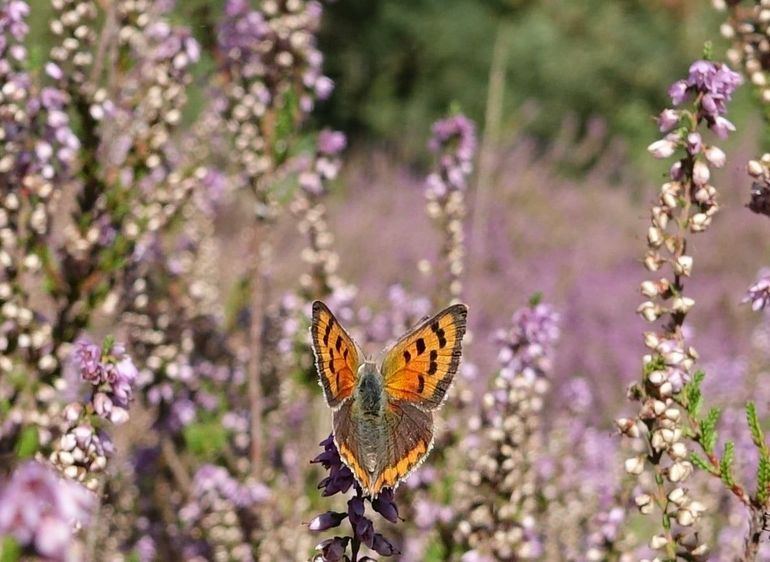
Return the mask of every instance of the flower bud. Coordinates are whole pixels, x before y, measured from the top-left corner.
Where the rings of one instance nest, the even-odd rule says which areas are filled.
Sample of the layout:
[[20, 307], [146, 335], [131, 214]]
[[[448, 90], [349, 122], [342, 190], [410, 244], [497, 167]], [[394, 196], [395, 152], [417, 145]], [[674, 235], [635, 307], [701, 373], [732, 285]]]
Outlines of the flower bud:
[[668, 139], [661, 139], [655, 142], [654, 142], [648, 146], [648, 150], [655, 158], [662, 159], [670, 157], [674, 152], [676, 148], [676, 144], [672, 141]]
[[686, 494], [683, 488], [677, 487], [669, 493], [667, 497], [670, 502], [676, 505], [680, 505], [686, 498]]
[[649, 382], [655, 386], [659, 386], [667, 380], [667, 376], [665, 372], [661, 371], [653, 371], [647, 377]]
[[324, 531], [337, 526], [349, 515], [344, 512], [340, 512], [328, 511], [312, 519], [308, 525], [308, 529], [312, 531]]
[[670, 481], [676, 483], [685, 480], [691, 474], [692, 470], [692, 465], [687, 461], [680, 461], [671, 465], [668, 470], [668, 477]]
[[710, 146], [705, 149], [704, 153], [706, 158], [709, 163], [715, 167], [719, 168], [723, 167], [726, 161], [726, 156], [724, 152], [718, 147], [714, 146]]
[[643, 295], [649, 298], [653, 298], [658, 295], [657, 284], [653, 281], [647, 280], [642, 282], [640, 290]]
[[682, 509], [677, 512], [676, 517], [677, 523], [684, 527], [692, 526], [695, 521], [695, 515], [690, 511], [686, 509]]
[[643, 493], [634, 497], [634, 501], [637, 507], [641, 509], [647, 505], [651, 505], [652, 501], [651, 496], [645, 493]]
[[672, 303], [672, 308], [675, 312], [683, 314], [687, 314], [691, 310], [695, 303], [694, 299], [687, 297], [676, 297]]
[[660, 342], [660, 340], [656, 333], [652, 332], [644, 332], [644, 343], [646, 347], [653, 350], [657, 348]]
[[663, 234], [660, 229], [654, 226], [650, 226], [648, 229], [647, 239], [649, 245], [655, 248], [659, 247], [663, 242]]
[[697, 213], [692, 216], [689, 224], [691, 232], [701, 232], [707, 229], [711, 222], [711, 218], [707, 214], [703, 213]]
[[747, 167], [747, 171], [749, 175], [755, 178], [759, 178], [764, 174], [764, 169], [761, 163], [755, 160], [749, 160]]
[[626, 459], [624, 465], [626, 472], [633, 475], [638, 475], [643, 472], [645, 463], [644, 456], [639, 456]]
[[637, 313], [641, 315], [645, 320], [649, 322], [653, 322], [658, 319], [663, 312], [658, 305], [651, 301], [646, 301], [637, 308]]
[[684, 255], [677, 258], [674, 264], [674, 270], [676, 274], [683, 276], [688, 277], [692, 274], [693, 258], [690, 256]]
[[650, 548], [655, 550], [662, 549], [669, 543], [664, 535], [658, 534], [660, 535], [655, 535], [651, 538], [650, 543]]
[[681, 460], [686, 458], [688, 454], [687, 447], [682, 441], [678, 441], [672, 444], [669, 450], [669, 455], [672, 459], [677, 460]]

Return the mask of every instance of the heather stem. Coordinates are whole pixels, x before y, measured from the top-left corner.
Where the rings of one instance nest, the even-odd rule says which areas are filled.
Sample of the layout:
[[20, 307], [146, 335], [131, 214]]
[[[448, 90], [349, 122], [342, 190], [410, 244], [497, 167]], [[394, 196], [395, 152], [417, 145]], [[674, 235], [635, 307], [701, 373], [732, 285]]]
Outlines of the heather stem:
[[472, 260], [470, 260], [471, 272], [475, 270], [484, 254], [488, 213], [488, 207], [495, 161], [493, 149], [498, 145], [500, 133], [505, 85], [507, 54], [507, 37], [510, 29], [502, 22], [497, 29], [489, 73], [484, 129], [479, 152], [479, 165], [474, 198], [473, 213], [470, 226], [472, 241]]
[[355, 536], [352, 538], [351, 549], [352, 555], [351, 562], [358, 562], [358, 556], [361, 543], [360, 539]]
[[749, 529], [745, 539], [744, 554], [741, 562], [751, 562], [756, 560], [758, 555], [761, 541], [761, 536], [764, 529], [764, 514], [762, 510], [752, 506], [750, 510]]
[[249, 337], [251, 350], [248, 366], [248, 390], [251, 420], [251, 447], [250, 451], [252, 475], [258, 476], [261, 472], [262, 436], [262, 422], [263, 402], [261, 378], [262, 348], [262, 337], [264, 322], [264, 299], [267, 277], [265, 269], [267, 265], [266, 254], [268, 250], [268, 244], [265, 238], [268, 234], [268, 229], [255, 223], [252, 235], [252, 245], [250, 254], [252, 266], [249, 276], [251, 280], [250, 323]]

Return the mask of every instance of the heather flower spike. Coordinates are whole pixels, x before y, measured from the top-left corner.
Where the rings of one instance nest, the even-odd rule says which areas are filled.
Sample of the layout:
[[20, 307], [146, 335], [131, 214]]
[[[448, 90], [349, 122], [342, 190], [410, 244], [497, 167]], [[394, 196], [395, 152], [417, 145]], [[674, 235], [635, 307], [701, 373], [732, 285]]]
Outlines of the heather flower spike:
[[[310, 521], [308, 528], [312, 531], [321, 532], [340, 526], [345, 519], [350, 520], [351, 536], [337, 536], [324, 540], [315, 547], [318, 552], [314, 560], [329, 562], [348, 560], [352, 562], [361, 562], [374, 559], [367, 556], [359, 557], [361, 547], [365, 546], [381, 556], [392, 556], [399, 553], [395, 546], [381, 534], [375, 531], [374, 523], [366, 514], [367, 504], [384, 518], [393, 523], [399, 521], [398, 508], [391, 489], [386, 488], [374, 499], [364, 496], [362, 490], [355, 480], [351, 471], [343, 463], [338, 453], [332, 434], [319, 444], [325, 449], [311, 463], [321, 464], [329, 473], [318, 485], [325, 497], [340, 493], [345, 493], [353, 487], [356, 494], [347, 501], [347, 512], [329, 511], [319, 515]], [[348, 544], [351, 548], [348, 556]]]
[[470, 468], [462, 475], [461, 504], [455, 531], [456, 540], [468, 547], [467, 560], [479, 559], [485, 554], [491, 554], [493, 559], [526, 559], [542, 557], [544, 537], [536, 508], [537, 471], [536, 460], [543, 454], [544, 438], [542, 432], [543, 400], [549, 388], [549, 378], [552, 374], [554, 347], [560, 336], [559, 315], [552, 306], [535, 298], [531, 304], [515, 311], [509, 328], [498, 333], [498, 360], [501, 366], [491, 389], [483, 396], [481, 420], [471, 422], [477, 429], [473, 447], [467, 453]]
[[[710, 166], [719, 167], [725, 163], [724, 151], [706, 142], [701, 133], [704, 125], [722, 139], [735, 127], [725, 118], [728, 102], [743, 79], [723, 64], [701, 59], [690, 66], [688, 78], [673, 83], [668, 92], [677, 110], [680, 127], [649, 147], [656, 158], [666, 158], [680, 152], [682, 156], [671, 170], [671, 180], [663, 185], [652, 209], [644, 265], [659, 278], [642, 282], [641, 293], [646, 299], [636, 310], [644, 320], [657, 326], [643, 337], [650, 354], [644, 357], [641, 382], [632, 386], [627, 395], [641, 407], [636, 417], [616, 420], [621, 434], [638, 443], [636, 450], [644, 453], [631, 455], [624, 462], [625, 472], [638, 479], [634, 501], [641, 514], [659, 517], [659, 527], [648, 543], [658, 556], [670, 560], [688, 559], [699, 560], [706, 556], [708, 547], [699, 528], [706, 507], [687, 483], [697, 466], [718, 476], [724, 469], [714, 451], [715, 427], [719, 412], [714, 410], [702, 419], [694, 400], [703, 378], [694, 368], [699, 356], [688, 340], [685, 322], [696, 301], [685, 295], [684, 281], [693, 274], [693, 257], [686, 252], [688, 235], [706, 231], [719, 208], [716, 189], [711, 183]], [[674, 121], [674, 110], [665, 110], [660, 118], [662, 131], [670, 128]], [[709, 457], [707, 462], [690, 449], [694, 445]], [[745, 500], [743, 489], [732, 487], [733, 494]], [[687, 430], [694, 425], [702, 428], [695, 436]], [[757, 302], [761, 302], [761, 287], [756, 287]]]

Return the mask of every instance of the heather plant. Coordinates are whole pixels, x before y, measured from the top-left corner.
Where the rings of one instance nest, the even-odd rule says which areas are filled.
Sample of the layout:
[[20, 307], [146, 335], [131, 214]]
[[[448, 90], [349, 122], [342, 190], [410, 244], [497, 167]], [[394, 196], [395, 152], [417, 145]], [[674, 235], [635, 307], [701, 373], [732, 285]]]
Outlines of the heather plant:
[[[765, 416], [769, 323], [764, 316], [748, 330], [770, 301], [770, 281], [764, 269], [742, 299], [737, 290], [761, 264], [755, 246], [765, 232], [726, 188], [727, 155], [716, 145], [736, 129], [726, 112], [741, 76], [706, 56], [668, 90], [673, 105], [656, 119], [663, 137], [649, 147], [656, 158], [678, 157], [652, 207], [644, 265], [655, 277], [643, 282], [639, 316], [657, 327], [646, 334], [642, 378], [627, 391], [638, 411], [617, 421], [623, 440], [609, 430], [628, 371], [635, 370], [634, 324], [618, 319], [631, 298], [617, 287], [632, 287], [630, 252], [639, 204], [611, 185], [638, 182], [599, 118], [582, 131], [570, 120], [545, 152], [526, 135], [488, 145], [483, 198], [475, 185], [476, 131], [472, 119], [454, 111], [421, 132], [433, 157], [428, 170], [407, 168], [376, 151], [361, 151], [343, 132], [316, 126], [310, 113], [333, 92], [317, 42], [322, 16], [321, 3], [303, 0], [230, 1], [205, 7], [216, 25], [204, 30], [183, 26], [175, 2], [54, 0], [46, 11], [21, 0], [3, 0], [0, 5], [0, 559], [89, 560], [463, 560], [754, 560], [763, 554], [770, 473]], [[435, 425], [434, 451], [400, 486], [368, 498], [337, 450], [308, 339], [311, 302], [321, 297], [366, 351], [391, 343], [437, 308], [463, 300], [470, 310], [462, 364]], [[743, 12], [731, 1], [728, 8], [739, 66], [763, 96], [765, 5]], [[768, 215], [769, 157], [745, 158], [753, 186], [750, 209]], [[499, 331], [514, 302], [539, 289], [549, 294], [549, 305], [534, 297]], [[46, 22], [46, 48], [33, 47], [28, 21]], [[584, 180], [560, 176], [565, 160], [591, 172]], [[726, 325], [734, 345], [715, 345], [711, 325]], [[484, 218], [467, 246], [469, 216]], [[719, 249], [729, 235], [738, 240], [725, 256]]]

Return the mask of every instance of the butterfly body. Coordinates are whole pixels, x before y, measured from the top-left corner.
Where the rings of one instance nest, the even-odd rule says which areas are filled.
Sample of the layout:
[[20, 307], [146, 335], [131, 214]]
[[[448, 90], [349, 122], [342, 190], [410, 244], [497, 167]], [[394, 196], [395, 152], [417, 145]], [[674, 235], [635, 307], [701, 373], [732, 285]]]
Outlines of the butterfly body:
[[459, 304], [448, 307], [409, 332], [388, 349], [380, 366], [370, 361], [359, 362], [360, 350], [327, 307], [319, 301], [313, 303], [312, 341], [319, 378], [327, 402], [333, 411], [333, 429], [335, 441], [343, 462], [350, 468], [364, 492], [374, 497], [385, 487], [394, 488], [426, 458], [433, 444], [433, 411], [441, 406], [459, 365], [462, 338], [465, 333], [467, 306]]
[[360, 405], [361, 415], [369, 419], [380, 419], [384, 412], [384, 405], [385, 401], [384, 388], [381, 375], [373, 362], [365, 362], [359, 370], [359, 380], [355, 392], [355, 399]]

